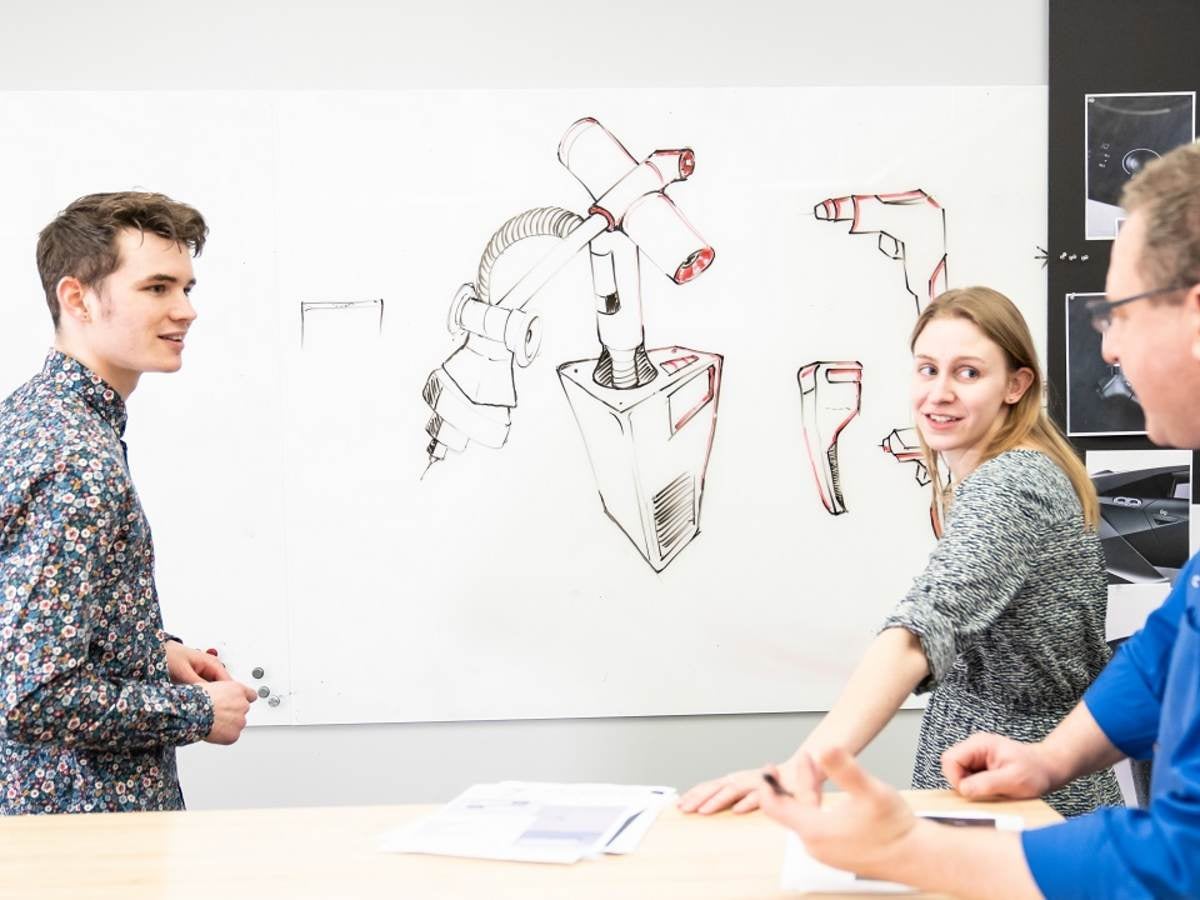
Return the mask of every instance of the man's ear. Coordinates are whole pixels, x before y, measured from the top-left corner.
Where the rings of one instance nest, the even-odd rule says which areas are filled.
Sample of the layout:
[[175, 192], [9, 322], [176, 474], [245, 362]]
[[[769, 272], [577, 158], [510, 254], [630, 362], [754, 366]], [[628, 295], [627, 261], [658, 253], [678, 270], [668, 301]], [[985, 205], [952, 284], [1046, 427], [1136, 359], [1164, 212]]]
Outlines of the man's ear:
[[65, 316], [80, 322], [89, 322], [91, 315], [86, 305], [87, 288], [76, 276], [64, 276], [58, 282], [56, 288], [56, 295], [60, 311], [60, 316]]
[[1008, 385], [1008, 389], [1005, 396], [1005, 403], [1009, 405], [1017, 404], [1029, 389], [1034, 380], [1034, 373], [1029, 367], [1022, 367], [1011, 374]]
[[1183, 303], [1183, 326], [1185, 330], [1193, 359], [1200, 363], [1200, 283], [1192, 286], [1185, 296]]

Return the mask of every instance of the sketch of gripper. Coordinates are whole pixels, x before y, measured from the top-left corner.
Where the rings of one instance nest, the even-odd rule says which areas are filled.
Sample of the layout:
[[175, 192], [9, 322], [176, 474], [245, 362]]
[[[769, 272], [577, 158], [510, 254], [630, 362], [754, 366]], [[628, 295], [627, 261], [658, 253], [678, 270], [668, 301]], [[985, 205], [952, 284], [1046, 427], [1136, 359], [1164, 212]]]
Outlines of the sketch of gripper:
[[884, 255], [902, 263], [905, 289], [915, 303], [918, 315], [928, 302], [946, 289], [946, 240], [945, 211], [934, 198], [921, 189], [889, 194], [859, 194], [826, 199], [814, 205], [814, 216], [819, 220], [833, 222], [851, 221], [850, 234], [878, 234], [878, 248]]
[[847, 511], [843, 497], [838, 460], [838, 438], [847, 424], [859, 414], [861, 407], [862, 363], [855, 361], [814, 362], [800, 368], [798, 374], [805, 445], [820, 498], [829, 513], [839, 515]]
[[881, 442], [880, 447], [899, 462], [916, 464], [914, 476], [918, 486], [928, 486], [932, 480], [924, 459], [924, 453], [917, 430], [914, 426], [892, 430]]

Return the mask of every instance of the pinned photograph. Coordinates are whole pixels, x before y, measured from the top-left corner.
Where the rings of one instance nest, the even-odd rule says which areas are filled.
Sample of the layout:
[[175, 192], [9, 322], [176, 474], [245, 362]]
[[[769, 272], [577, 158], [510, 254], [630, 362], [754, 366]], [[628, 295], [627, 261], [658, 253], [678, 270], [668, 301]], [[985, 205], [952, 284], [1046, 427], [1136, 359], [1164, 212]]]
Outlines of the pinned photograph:
[[1105, 362], [1101, 352], [1102, 337], [1093, 325], [1088, 301], [1103, 298], [1104, 294], [1092, 293], [1067, 294], [1066, 301], [1067, 428], [1069, 436], [1095, 436], [1145, 434], [1145, 417], [1135, 392], [1119, 366]]
[[1085, 238], [1091, 240], [1113, 240], [1119, 228], [1122, 214], [1119, 205], [1120, 193], [1125, 183], [1146, 165], [1172, 149], [1195, 140], [1195, 92], [1159, 93], [1085, 94]]
[[1108, 638], [1124, 637], [1141, 627], [1147, 615], [1161, 604], [1192, 551], [1190, 524], [1192, 452], [1175, 450], [1123, 450], [1115, 451], [1088, 451], [1085, 463], [1099, 498], [1100, 514], [1099, 530], [1109, 586]]

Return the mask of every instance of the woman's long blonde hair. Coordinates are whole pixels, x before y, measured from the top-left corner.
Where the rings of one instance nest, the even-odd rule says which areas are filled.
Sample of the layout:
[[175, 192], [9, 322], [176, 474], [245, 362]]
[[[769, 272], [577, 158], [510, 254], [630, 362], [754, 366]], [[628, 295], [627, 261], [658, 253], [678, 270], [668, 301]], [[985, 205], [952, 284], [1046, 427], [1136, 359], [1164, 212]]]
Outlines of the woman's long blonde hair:
[[[930, 321], [941, 318], [961, 318], [969, 321], [1002, 350], [1010, 373], [1026, 367], [1033, 373], [1033, 381], [1017, 403], [1004, 408], [1004, 422], [981, 453], [980, 464], [1018, 446], [1031, 446], [1041, 451], [1057, 464], [1068, 477], [1079, 499], [1085, 524], [1094, 528], [1099, 520], [1099, 504], [1094, 486], [1075, 450], [1048, 416], [1042, 405], [1044, 380], [1028, 326], [1019, 310], [1006, 296], [990, 288], [974, 286], [948, 290], [937, 297], [920, 315], [911, 335], [910, 348], [914, 350], [916, 341]], [[941, 475], [938, 459], [917, 428], [933, 490], [935, 524], [944, 522], [944, 509], [949, 499]]]

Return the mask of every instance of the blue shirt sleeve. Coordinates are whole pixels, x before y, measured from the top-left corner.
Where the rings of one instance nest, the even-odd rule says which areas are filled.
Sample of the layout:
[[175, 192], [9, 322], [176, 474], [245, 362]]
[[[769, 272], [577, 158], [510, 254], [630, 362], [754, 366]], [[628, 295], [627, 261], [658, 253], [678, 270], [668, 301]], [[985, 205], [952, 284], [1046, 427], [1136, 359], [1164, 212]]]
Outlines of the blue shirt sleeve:
[[1048, 827], [1022, 832], [1022, 842], [1027, 863], [1041, 893], [1051, 900], [1074, 898], [1090, 900], [1099, 897], [1141, 898], [1196, 898], [1200, 889], [1200, 822], [1178, 822], [1171, 817], [1136, 809], [1110, 808]]
[[1195, 556], [1181, 573], [1164, 604], [1149, 616], [1143, 628], [1122, 644], [1111, 662], [1084, 695], [1084, 703], [1108, 739], [1129, 758], [1150, 759], [1158, 730], [1171, 653], [1177, 638], [1180, 620], [1186, 605], [1188, 584], [1193, 573], [1200, 570]]
[[1200, 553], [1184, 569], [1167, 602], [1150, 617], [1145, 628], [1132, 638], [1084, 699], [1106, 735], [1122, 750], [1144, 753], [1155, 745], [1155, 766], [1149, 810], [1110, 809], [1021, 835], [1028, 868], [1046, 898], [1099, 897], [1200, 898]]

